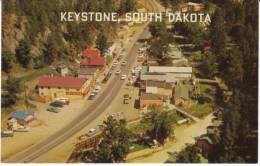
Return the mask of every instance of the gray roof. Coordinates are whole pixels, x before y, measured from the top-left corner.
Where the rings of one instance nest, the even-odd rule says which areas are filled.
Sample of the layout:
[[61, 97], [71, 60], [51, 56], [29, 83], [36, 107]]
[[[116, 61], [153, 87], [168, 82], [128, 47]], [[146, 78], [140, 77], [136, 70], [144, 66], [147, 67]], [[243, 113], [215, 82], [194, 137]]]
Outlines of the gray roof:
[[143, 81], [149, 80], [152, 81], [163, 81], [171, 83], [173, 82], [177, 82], [178, 80], [173, 74], [169, 73], [146, 73], [142, 75], [141, 74], [140, 79]]
[[150, 66], [149, 68], [149, 72], [167, 73], [172, 73], [187, 74], [191, 74], [192, 72], [192, 67], [175, 67], [159, 66]]

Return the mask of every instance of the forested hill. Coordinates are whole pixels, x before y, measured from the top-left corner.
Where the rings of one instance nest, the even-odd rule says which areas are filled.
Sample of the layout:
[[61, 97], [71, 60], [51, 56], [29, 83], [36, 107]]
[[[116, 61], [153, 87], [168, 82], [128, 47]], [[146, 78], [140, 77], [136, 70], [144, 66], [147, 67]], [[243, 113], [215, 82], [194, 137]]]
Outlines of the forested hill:
[[76, 12], [87, 11], [94, 11], [107, 12], [114, 11], [119, 13], [123, 13], [134, 10], [136, 6], [136, 0], [65, 0], [33, 0], [29, 1], [25, 0], [4, 0], [3, 3], [2, 27], [3, 31], [2, 41], [3, 45], [2, 60], [2, 70], [8, 73], [15, 64], [19, 64], [23, 67], [27, 68], [28, 67], [39, 68], [56, 60], [66, 58], [70, 59], [74, 56], [86, 46], [92, 46], [95, 42], [96, 36], [101, 32], [110, 37], [116, 34], [115, 33], [116, 24], [101, 22], [60, 22], [60, 12], [69, 11]]

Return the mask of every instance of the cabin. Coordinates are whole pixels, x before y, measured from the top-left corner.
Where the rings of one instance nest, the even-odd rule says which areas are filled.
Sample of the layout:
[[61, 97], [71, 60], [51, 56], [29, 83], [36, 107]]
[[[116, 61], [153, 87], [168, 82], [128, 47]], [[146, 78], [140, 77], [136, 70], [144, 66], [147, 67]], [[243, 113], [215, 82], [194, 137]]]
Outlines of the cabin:
[[17, 123], [24, 126], [25, 125], [29, 124], [30, 122], [34, 120], [34, 116], [28, 113], [23, 111], [18, 110], [13, 112], [10, 115], [10, 119], [11, 119], [13, 120], [9, 122], [13, 123]]
[[69, 77], [49, 76], [41, 76], [40, 78], [39, 76], [37, 87], [39, 96], [45, 98], [43, 99], [52, 100], [58, 97], [66, 97], [70, 99], [79, 99], [84, 97], [89, 92], [91, 85], [91, 80], [85, 79], [86, 78]]

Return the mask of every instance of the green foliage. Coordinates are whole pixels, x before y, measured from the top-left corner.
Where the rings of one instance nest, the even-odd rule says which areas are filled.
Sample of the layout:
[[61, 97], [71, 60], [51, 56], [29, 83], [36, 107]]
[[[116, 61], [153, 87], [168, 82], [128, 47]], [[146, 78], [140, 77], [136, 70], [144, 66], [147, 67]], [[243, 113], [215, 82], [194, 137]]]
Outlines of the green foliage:
[[206, 52], [204, 57], [203, 60], [203, 65], [204, 63], [203, 70], [204, 74], [211, 78], [212, 78], [217, 74], [218, 70], [218, 64], [216, 60], [216, 56], [210, 52]]
[[2, 87], [2, 91], [1, 95], [2, 99], [2, 107], [8, 107], [14, 105], [18, 99], [18, 98], [17, 94], [22, 91], [21, 87], [20, 80], [14, 77], [8, 76], [8, 79], [3, 83]]
[[206, 31], [205, 31], [203, 26], [198, 23], [188, 23], [176, 22], [178, 23], [173, 23], [173, 31], [176, 32], [181, 35], [188, 37], [189, 40], [194, 44], [199, 47], [201, 47], [203, 42], [203, 37], [204, 39], [206, 35]]
[[19, 63], [24, 67], [27, 68], [29, 64], [31, 59], [31, 55], [30, 53], [31, 49], [31, 45], [29, 41], [30, 40], [24, 39], [19, 42], [19, 46], [16, 49], [16, 58]]
[[166, 24], [163, 20], [162, 22], [151, 22], [149, 25], [149, 30], [152, 36], [154, 37], [158, 37], [162, 36], [162, 34], [166, 32], [167, 28], [166, 29]]
[[97, 37], [96, 44], [97, 48], [101, 51], [101, 55], [103, 55], [103, 57], [106, 50], [108, 47], [107, 40], [106, 36], [105, 36], [103, 31], [101, 31]]
[[162, 112], [153, 109], [151, 112], [144, 117], [143, 121], [147, 122], [151, 124], [152, 124], [151, 131], [150, 129], [150, 134], [152, 138], [157, 140], [158, 141], [162, 144], [164, 144], [166, 139], [169, 137], [174, 135], [173, 125], [176, 121], [176, 115], [175, 117], [174, 113], [168, 112]]
[[219, 9], [216, 9], [216, 10], [213, 16], [212, 15], [212, 20], [210, 30], [210, 38], [212, 42], [212, 51], [215, 56], [216, 56], [218, 64], [219, 64], [219, 68], [221, 68], [221, 69], [226, 67], [225, 64], [226, 47], [227, 43], [227, 37], [225, 28], [224, 19], [222, 13], [223, 12]]
[[105, 163], [122, 162], [125, 160], [126, 156], [129, 152], [130, 140], [129, 142], [130, 136], [130, 131], [126, 128], [126, 124], [125, 120], [121, 120], [120, 122], [116, 121], [112, 116], [109, 116], [105, 122], [104, 120], [104, 127], [103, 134], [101, 142], [98, 146], [93, 153], [95, 155], [91, 156], [88, 156], [91, 161], [97, 163]]
[[195, 146], [188, 146], [178, 154], [176, 158], [176, 163], [200, 163], [199, 149]]
[[133, 11], [136, 9], [137, 4], [136, 0], [121, 0], [119, 10], [118, 9], [119, 14], [121, 14]]
[[2, 69], [4, 72], [9, 73], [13, 66], [14, 58], [14, 56], [12, 52], [8, 50], [4, 49], [2, 53]]

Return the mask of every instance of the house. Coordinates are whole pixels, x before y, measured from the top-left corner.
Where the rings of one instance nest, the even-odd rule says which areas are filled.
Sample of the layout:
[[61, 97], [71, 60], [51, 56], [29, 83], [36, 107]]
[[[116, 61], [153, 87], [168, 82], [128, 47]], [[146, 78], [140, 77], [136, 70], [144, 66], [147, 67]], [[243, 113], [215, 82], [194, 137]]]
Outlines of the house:
[[160, 73], [171, 73], [173, 77], [177, 78], [178, 79], [191, 79], [192, 75], [192, 67], [175, 67], [159, 66], [149, 66], [149, 72]]
[[101, 56], [100, 51], [97, 49], [85, 49], [83, 52], [83, 58], [80, 63], [80, 67], [84, 67], [95, 68], [100, 69], [98, 70], [103, 71], [105, 69], [106, 63], [105, 58]]
[[79, 68], [76, 73], [78, 73], [75, 75], [79, 78], [83, 78], [91, 80], [95, 80], [97, 78], [100, 73], [98, 72], [100, 71], [95, 68]]
[[157, 73], [145, 72], [145, 74], [141, 74], [140, 79], [141, 84], [144, 83], [146, 83], [144, 82], [150, 80], [155, 81], [164, 81], [170, 83], [177, 83], [178, 81], [179, 80], [175, 78], [174, 74], [168, 73]]
[[53, 100], [54, 98], [61, 97], [67, 97], [71, 99], [80, 98], [82, 98], [89, 92], [91, 83], [90, 80], [84, 78], [70, 77], [49, 76], [48, 76], [41, 76], [39, 79], [37, 86], [38, 90], [40, 96], [48, 100]]
[[208, 158], [208, 154], [212, 151], [214, 147], [215, 146], [212, 146], [220, 141], [220, 137], [214, 134], [204, 134], [199, 137], [195, 138], [196, 143], [195, 144], [199, 149], [200, 147], [203, 157]]
[[144, 87], [141, 86], [140, 89], [144, 88], [146, 93], [158, 94], [160, 95], [167, 96], [167, 100], [170, 100], [172, 98], [173, 90], [174, 85], [171, 83], [169, 83], [165, 81], [149, 81], [149, 80], [145, 82]]
[[147, 93], [141, 93], [140, 100], [140, 108], [156, 107], [158, 107], [162, 105], [164, 101], [165, 102], [167, 100], [167, 96], [157, 94]]
[[213, 146], [211, 145], [213, 145], [213, 141], [210, 137], [209, 135], [205, 134], [197, 138], [195, 138], [196, 142], [196, 146], [200, 148], [202, 152], [203, 155], [204, 153], [204, 156], [209, 152], [213, 150]]
[[21, 111], [17, 110], [19, 111], [12, 112], [10, 115], [11, 120], [12, 119], [16, 119], [11, 121], [14, 123], [16, 123], [16, 122], [21, 125], [26, 125], [33, 120], [34, 120], [34, 119], [33, 115], [28, 114], [27, 112]]
[[184, 107], [188, 105], [189, 105], [189, 87], [184, 85], [177, 85], [174, 89], [174, 104], [180, 106], [184, 106]]

